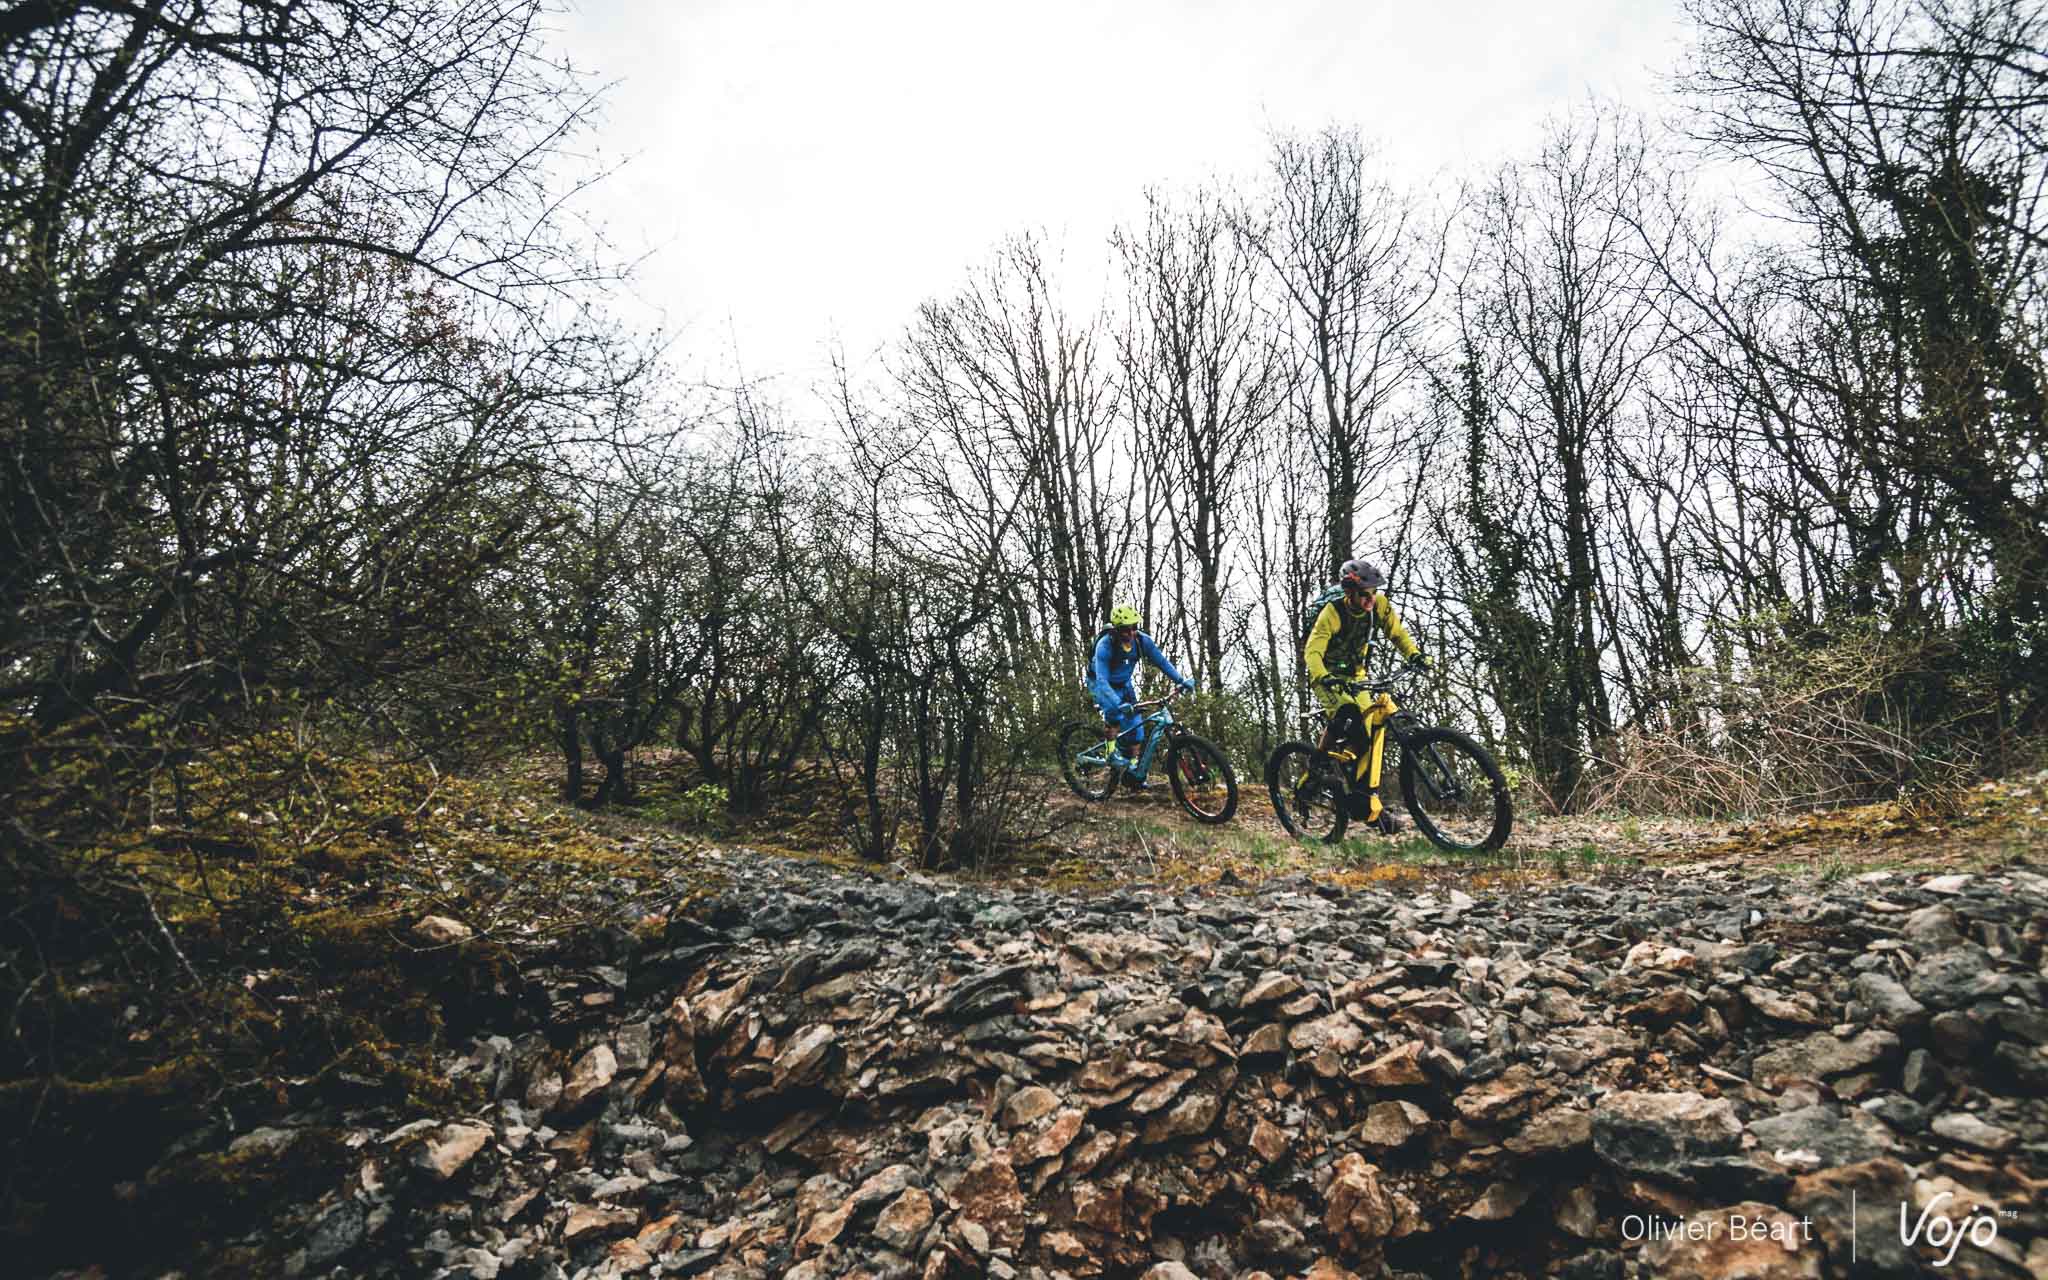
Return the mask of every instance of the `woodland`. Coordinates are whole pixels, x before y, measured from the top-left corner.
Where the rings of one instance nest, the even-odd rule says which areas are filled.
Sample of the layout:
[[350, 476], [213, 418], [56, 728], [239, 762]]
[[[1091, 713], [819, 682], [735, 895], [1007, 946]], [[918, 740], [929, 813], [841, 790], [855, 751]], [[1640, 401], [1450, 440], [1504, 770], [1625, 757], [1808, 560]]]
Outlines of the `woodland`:
[[[5, 1116], [45, 1115], [53, 1073], [83, 1080], [136, 1050], [113, 1032], [81, 1048], [75, 964], [102, 963], [221, 1017], [209, 962], [276, 939], [299, 865], [347, 870], [428, 826], [467, 781], [524, 768], [571, 808], [730, 821], [817, 804], [837, 855], [877, 867], [992, 870], [1048, 829], [1043, 784], [1088, 651], [1113, 605], [1129, 602], [1199, 691], [1181, 710], [1250, 777], [1306, 712], [1300, 609], [1354, 555], [1385, 566], [1390, 597], [1432, 659], [1431, 714], [1485, 742], [1509, 773], [1519, 813], [1753, 818], [1944, 795], [2042, 768], [2048, 748], [2048, 11], [2039, 0], [1691, 0], [1668, 119], [1594, 101], [1560, 105], [1534, 148], [1480, 171], [1407, 186], [1357, 126], [1275, 135], [1258, 171], [1145, 191], [1144, 215], [1089, 246], [1021, 228], [995, 243], [873, 359], [841, 353], [822, 382], [686, 380], [674, 348], [613, 318], [620, 263], [569, 214], [597, 97], [551, 45], [539, 0], [41, 0], [0, 11], [0, 994]], [[385, 769], [406, 802], [370, 824], [365, 769]], [[362, 961], [340, 918], [323, 920], [328, 961]]]
[[679, 386], [654, 344], [605, 321], [609, 266], [549, 202], [591, 104], [522, 4], [25, 6], [7, 22], [4, 693], [8, 825], [20, 857], [57, 863], [153, 797], [202, 744], [282, 726], [329, 743], [460, 764], [544, 746], [561, 754], [568, 798], [600, 807], [632, 798], [634, 753], [663, 748], [742, 812], [823, 759], [859, 793], [855, 851], [877, 858], [906, 838], [926, 863], [995, 848], [1010, 820], [1003, 779], [1031, 758], [1112, 603], [1132, 602], [1205, 693], [1198, 719], [1249, 758], [1286, 735], [1301, 703], [1298, 608], [1353, 554], [1384, 562], [1392, 596], [1440, 666], [1442, 712], [1492, 744], [1540, 808], [1798, 809], [2014, 765], [2047, 716], [2048, 484], [2043, 471], [2043, 33], [2038, 5], [1715, 3], [1693, 6], [1694, 48], [1672, 76], [1688, 113], [1662, 127], [1594, 102], [1556, 116], [1537, 150], [1446, 191], [1396, 187], [1354, 128], [1274, 138], [1267, 169], [1236, 184], [1158, 190], [1105, 248], [1114, 281], [1099, 306], [1073, 304], [1081, 255], [1020, 231], [914, 315], [883, 359], [816, 388]]

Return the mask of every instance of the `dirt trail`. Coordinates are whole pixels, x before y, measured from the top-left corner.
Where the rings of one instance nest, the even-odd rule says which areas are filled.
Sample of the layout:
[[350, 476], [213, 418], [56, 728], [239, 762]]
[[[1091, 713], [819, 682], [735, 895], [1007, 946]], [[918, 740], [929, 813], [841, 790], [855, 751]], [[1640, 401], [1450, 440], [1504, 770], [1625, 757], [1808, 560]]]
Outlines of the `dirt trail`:
[[1876, 871], [1953, 870], [2039, 860], [2048, 849], [2048, 771], [2033, 777], [1980, 785], [1936, 807], [1893, 802], [1756, 820], [1588, 815], [1531, 815], [1520, 811], [1506, 849], [1485, 858], [1449, 856], [1410, 830], [1393, 838], [1353, 834], [1336, 847], [1297, 841], [1282, 829], [1262, 786], [1241, 781], [1237, 816], [1222, 827], [1204, 827], [1181, 811], [1164, 785], [1090, 804], [1059, 788], [1046, 801], [1059, 829], [1021, 862], [1020, 875], [1074, 884], [1126, 882], [1134, 877], [1192, 884], [1227, 877], [1253, 884], [1272, 875], [1446, 879], [1570, 879], [1617, 869], [1651, 867], [1842, 876]]

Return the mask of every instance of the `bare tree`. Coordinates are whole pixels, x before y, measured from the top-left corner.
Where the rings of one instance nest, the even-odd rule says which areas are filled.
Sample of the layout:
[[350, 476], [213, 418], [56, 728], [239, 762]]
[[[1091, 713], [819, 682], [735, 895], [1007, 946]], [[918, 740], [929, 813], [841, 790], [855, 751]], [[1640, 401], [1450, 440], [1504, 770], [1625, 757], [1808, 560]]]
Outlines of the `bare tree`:
[[1244, 233], [1266, 263], [1286, 302], [1281, 328], [1292, 339], [1307, 373], [1294, 385], [1299, 401], [1294, 411], [1303, 421], [1325, 478], [1326, 577], [1333, 581], [1342, 562], [1358, 553], [1355, 520], [1369, 483], [1384, 476], [1395, 458], [1414, 444], [1390, 429], [1385, 410], [1425, 367], [1421, 336], [1441, 275], [1447, 227], [1425, 224], [1414, 203], [1377, 173], [1377, 158], [1354, 131], [1331, 127], [1309, 139], [1285, 134], [1273, 137], [1268, 190], [1261, 202], [1241, 215]]
[[83, 3], [24, 8], [0, 28], [7, 183], [0, 194], [0, 315], [10, 336], [0, 361], [0, 704], [31, 718], [5, 735], [9, 752], [128, 740], [143, 768], [188, 724], [273, 687], [323, 696], [445, 659], [478, 582], [542, 532], [549, 468], [572, 466], [573, 439], [613, 415], [585, 413], [633, 373], [604, 332], [563, 301], [594, 274], [564, 233], [548, 171], [588, 101], [540, 46], [540, 4], [505, 0], [342, 0], [304, 5], [171, 1], [142, 5]]
[[1476, 335], [1467, 368], [1485, 371], [1491, 386], [1483, 419], [1474, 418], [1476, 390], [1464, 396], [1474, 449], [1485, 444], [1491, 466], [1512, 465], [1517, 481], [1475, 472], [1475, 503], [1517, 487], [1527, 495], [1524, 527], [1495, 541], [1518, 541], [1511, 559], [1491, 572], [1518, 581], [1541, 628], [1515, 642], [1544, 649], [1539, 674], [1565, 691], [1567, 709], [1548, 709], [1539, 717], [1553, 798], [1569, 806], [1577, 793], [1582, 750], [1610, 733], [1615, 722], [1602, 664], [1614, 641], [1603, 600], [1616, 587], [1605, 578], [1602, 544], [1616, 501], [1606, 463], [1668, 337], [1650, 269], [1636, 249], [1636, 207], [1647, 179], [1645, 143], [1640, 128], [1598, 110], [1553, 124], [1534, 163], [1503, 168], [1478, 198], [1476, 235], [1464, 301], [1467, 332]]
[[[1753, 273], [1766, 301], [1744, 310], [1723, 291], [1696, 286], [1694, 296], [1744, 358], [1756, 396], [1768, 404], [1779, 449], [1844, 523], [1858, 521], [1858, 503], [1832, 482], [1825, 459], [1846, 453], [1887, 490], [1886, 525], [1862, 532], [1854, 605], [1930, 622], [1942, 602], [1988, 624], [1988, 653], [2017, 724], [2037, 727], [2048, 714], [2048, 680], [2038, 644], [2048, 612], [2048, 485], [2038, 461], [2048, 449], [2041, 258], [2048, 197], [2048, 149], [2042, 146], [2048, 9], [2037, 2], [1945, 5], [1905, 0], [1701, 0], [1690, 8], [1700, 37], [1684, 83], [1695, 101], [1699, 137], [1756, 165], [1769, 177], [1781, 211], [1803, 234]], [[1883, 536], [1916, 518], [1904, 502], [1952, 504], [1988, 554], [1994, 572], [1981, 591], [1928, 577], [1927, 541]], [[1811, 408], [1848, 406], [1823, 420]]]
[[1023, 236], [1010, 240], [955, 299], [922, 307], [906, 375], [926, 404], [946, 403], [948, 414], [971, 411], [983, 421], [996, 461], [1027, 506], [1017, 529], [1032, 553], [1013, 560], [1019, 573], [1034, 584], [1035, 606], [1067, 654], [1078, 654], [1106, 613], [1128, 539], [1130, 470], [1107, 447], [1117, 405], [1094, 318], [1074, 315], [1056, 296], [1041, 237]]
[[1284, 401], [1287, 365], [1281, 345], [1258, 321], [1259, 260], [1233, 229], [1219, 194], [1198, 189], [1176, 204], [1156, 189], [1148, 194], [1144, 225], [1119, 231], [1115, 237], [1130, 292], [1131, 313], [1121, 336], [1129, 412], [1156, 466], [1156, 497], [1173, 521], [1174, 548], [1184, 551], [1194, 571], [1198, 679], [1219, 680], [1224, 670], [1224, 611], [1232, 539], [1225, 523], [1231, 495], [1256, 432], [1269, 424]]

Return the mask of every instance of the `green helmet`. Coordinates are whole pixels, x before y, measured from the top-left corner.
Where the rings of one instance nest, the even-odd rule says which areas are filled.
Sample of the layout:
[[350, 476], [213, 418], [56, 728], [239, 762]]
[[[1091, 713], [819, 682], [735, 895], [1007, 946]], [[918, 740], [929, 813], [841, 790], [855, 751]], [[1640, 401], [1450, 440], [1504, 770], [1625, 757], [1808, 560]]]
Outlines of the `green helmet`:
[[1137, 626], [1141, 621], [1141, 615], [1135, 607], [1126, 604], [1113, 607], [1109, 617], [1109, 621], [1112, 627]]

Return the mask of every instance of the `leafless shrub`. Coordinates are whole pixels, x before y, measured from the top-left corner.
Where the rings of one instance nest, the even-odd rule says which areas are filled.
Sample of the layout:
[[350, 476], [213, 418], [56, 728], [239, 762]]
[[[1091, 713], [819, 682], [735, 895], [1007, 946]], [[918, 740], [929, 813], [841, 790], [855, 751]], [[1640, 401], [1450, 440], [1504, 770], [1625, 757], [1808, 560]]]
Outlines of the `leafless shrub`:
[[1932, 650], [1860, 626], [1837, 636], [1823, 647], [1786, 653], [1730, 681], [1700, 669], [1682, 673], [1674, 700], [1694, 713], [1686, 723], [1624, 729], [1596, 754], [1591, 806], [1595, 809], [1714, 816], [1800, 811], [1888, 799], [1941, 808], [1974, 773], [1983, 755], [1964, 716], [1976, 699], [1950, 696]]

